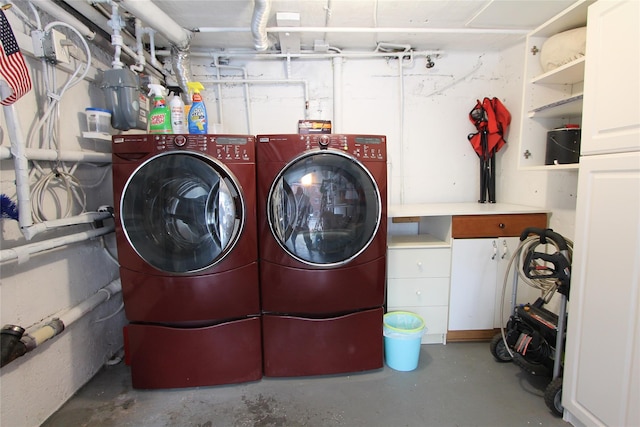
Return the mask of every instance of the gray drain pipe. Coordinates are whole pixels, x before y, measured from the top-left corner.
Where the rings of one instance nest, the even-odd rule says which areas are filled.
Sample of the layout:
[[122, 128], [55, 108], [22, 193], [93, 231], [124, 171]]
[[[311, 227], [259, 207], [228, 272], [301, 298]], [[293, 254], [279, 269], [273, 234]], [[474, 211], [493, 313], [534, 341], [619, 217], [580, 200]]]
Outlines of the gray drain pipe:
[[57, 316], [42, 326], [32, 332], [26, 333], [24, 328], [14, 325], [5, 325], [0, 331], [0, 338], [1, 356], [0, 367], [3, 367], [12, 361], [35, 349], [43, 343], [63, 332], [65, 328], [91, 311], [99, 305], [108, 300], [114, 295], [121, 292], [121, 284], [120, 279], [116, 279], [104, 287], [100, 289], [91, 297], [81, 303]]

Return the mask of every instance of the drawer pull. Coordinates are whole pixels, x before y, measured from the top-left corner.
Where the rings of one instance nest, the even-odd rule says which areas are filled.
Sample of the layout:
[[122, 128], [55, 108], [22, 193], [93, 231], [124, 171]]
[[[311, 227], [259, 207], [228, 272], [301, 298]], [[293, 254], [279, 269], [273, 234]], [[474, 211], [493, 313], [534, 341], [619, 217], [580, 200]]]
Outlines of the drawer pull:
[[497, 254], [497, 246], [495, 240], [493, 242], [493, 254], [491, 258], [491, 260], [494, 260], [496, 258]]
[[419, 260], [416, 264], [419, 270], [422, 271], [423, 269], [423, 263], [420, 261]]
[[417, 290], [416, 293], [417, 296], [420, 296], [421, 295], [421, 291], [419, 290]]
[[505, 258], [507, 255], [508, 249], [506, 240], [503, 240], [503, 252], [501, 258], [501, 259], [505, 259]]
[[505, 224], [503, 223], [499, 223], [499, 225], [498, 225], [500, 229], [504, 229], [505, 228]]

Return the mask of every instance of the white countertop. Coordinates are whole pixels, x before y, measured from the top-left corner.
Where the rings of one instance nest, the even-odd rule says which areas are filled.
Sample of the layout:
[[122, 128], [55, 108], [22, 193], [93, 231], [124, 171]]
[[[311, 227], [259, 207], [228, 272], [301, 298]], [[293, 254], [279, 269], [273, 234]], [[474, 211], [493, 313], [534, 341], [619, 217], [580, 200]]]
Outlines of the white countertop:
[[415, 217], [461, 215], [478, 215], [501, 214], [540, 213], [546, 213], [549, 211], [543, 208], [520, 205], [497, 203], [434, 203], [430, 204], [419, 204], [389, 205], [387, 209], [387, 217]]

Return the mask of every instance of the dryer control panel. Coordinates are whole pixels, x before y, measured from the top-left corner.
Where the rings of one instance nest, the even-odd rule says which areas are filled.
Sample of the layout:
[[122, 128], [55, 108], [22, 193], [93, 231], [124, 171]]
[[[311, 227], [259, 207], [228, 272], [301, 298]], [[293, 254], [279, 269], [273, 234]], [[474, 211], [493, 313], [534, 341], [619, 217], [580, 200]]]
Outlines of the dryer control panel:
[[294, 154], [309, 150], [314, 150], [335, 149], [348, 153], [362, 161], [386, 161], [386, 137], [381, 135], [334, 134], [285, 134], [281, 135], [258, 135], [258, 143], [269, 143], [278, 145], [280, 153], [278, 157], [284, 153], [293, 155]]

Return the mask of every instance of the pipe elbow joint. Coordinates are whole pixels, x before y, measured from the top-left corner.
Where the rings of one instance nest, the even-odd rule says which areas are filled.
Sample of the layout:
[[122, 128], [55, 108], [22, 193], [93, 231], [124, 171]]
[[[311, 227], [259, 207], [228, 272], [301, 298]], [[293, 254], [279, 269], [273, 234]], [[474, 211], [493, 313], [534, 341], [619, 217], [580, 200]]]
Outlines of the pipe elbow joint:
[[0, 331], [0, 340], [1, 356], [0, 367], [3, 367], [20, 356], [24, 355], [27, 351], [25, 344], [21, 340], [22, 337], [25, 331], [22, 327], [14, 325], [5, 325]]

